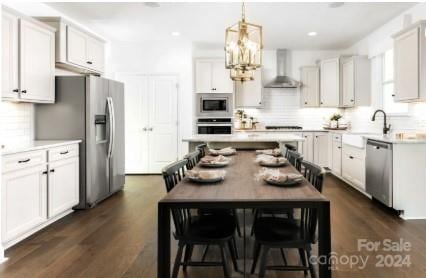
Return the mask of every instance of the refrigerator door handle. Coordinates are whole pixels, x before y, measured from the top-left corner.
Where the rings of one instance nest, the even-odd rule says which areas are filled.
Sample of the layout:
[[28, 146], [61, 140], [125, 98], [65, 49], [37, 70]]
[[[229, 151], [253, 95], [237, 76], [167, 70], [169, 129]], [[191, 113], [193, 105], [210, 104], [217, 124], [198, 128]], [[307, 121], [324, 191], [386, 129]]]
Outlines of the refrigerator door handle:
[[107, 102], [109, 121], [109, 126], [110, 124], [109, 133], [109, 140], [107, 156], [110, 157], [111, 157], [112, 153], [113, 139], [114, 128], [113, 123], [113, 111], [110, 97], [107, 97]]
[[110, 155], [111, 157], [114, 153], [115, 137], [115, 135], [116, 128], [115, 123], [116, 125], [115, 120], [114, 101], [113, 100], [110, 96], [110, 102], [112, 114], [112, 138], [111, 151]]

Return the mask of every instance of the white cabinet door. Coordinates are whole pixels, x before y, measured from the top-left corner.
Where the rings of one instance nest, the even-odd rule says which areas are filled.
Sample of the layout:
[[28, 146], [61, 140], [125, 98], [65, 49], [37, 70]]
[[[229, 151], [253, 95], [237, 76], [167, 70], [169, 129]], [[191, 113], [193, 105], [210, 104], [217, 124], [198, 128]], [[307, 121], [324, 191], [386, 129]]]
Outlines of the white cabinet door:
[[172, 162], [177, 160], [178, 156], [177, 149], [178, 144], [177, 139], [177, 121], [178, 117], [177, 110], [177, 81], [175, 76], [151, 76], [149, 82], [150, 90], [149, 97], [150, 108], [148, 109], [149, 113], [148, 144], [149, 148], [148, 157], [150, 173], [160, 173], [162, 168]]
[[235, 106], [243, 108], [248, 107], [262, 107], [262, 78], [260, 70], [256, 70], [254, 74], [254, 80], [241, 82], [242, 81], [235, 81], [236, 88], [235, 95]]
[[77, 156], [72, 158], [64, 159], [49, 163], [48, 186], [48, 217], [51, 218], [56, 216], [70, 209], [79, 203], [79, 160]]
[[195, 85], [196, 93], [208, 93], [213, 92], [212, 81], [212, 65], [211, 61], [207, 60], [197, 60], [195, 64]]
[[233, 83], [230, 77], [230, 73], [229, 70], [225, 68], [225, 61], [223, 60], [217, 60], [212, 62], [212, 84], [213, 92], [216, 93], [233, 93]]
[[334, 59], [329, 59], [321, 61], [321, 81], [320, 88], [321, 86], [320, 95], [320, 106], [325, 107], [339, 107], [340, 91], [340, 81], [339, 58], [332, 58]]
[[395, 101], [404, 101], [415, 100], [419, 98], [419, 37], [420, 29], [416, 28], [398, 37], [394, 41], [394, 54], [395, 64], [394, 68], [395, 70], [394, 74], [395, 82]]
[[18, 71], [18, 18], [11, 14], [4, 12], [2, 14], [2, 42], [1, 46], [2, 56], [2, 81], [1, 79], [2, 87], [2, 91], [1, 93], [3, 98], [13, 99], [17, 99], [19, 96]]
[[313, 133], [303, 133], [302, 135], [305, 140], [302, 144], [302, 151], [303, 159], [310, 162], [314, 162], [313, 159], [314, 161], [313, 141], [313, 137], [314, 137]]
[[91, 65], [86, 62], [91, 62], [87, 60], [87, 35], [84, 33], [70, 26], [67, 26], [67, 58], [68, 62], [81, 66], [86, 67]]
[[1, 188], [2, 214], [2, 241], [5, 242], [12, 240], [22, 235], [46, 221], [47, 217], [47, 174], [45, 165], [41, 165], [11, 172], [3, 174]]
[[54, 102], [55, 96], [55, 33], [32, 22], [22, 19], [20, 21], [20, 65], [19, 69], [20, 75], [21, 100], [37, 101]]
[[101, 42], [93, 38], [87, 37], [87, 58], [86, 64], [87, 62], [87, 67], [95, 70], [99, 72], [103, 72], [104, 70], [104, 46], [103, 42]]
[[341, 142], [340, 142], [333, 140], [332, 143], [332, 158], [331, 167], [332, 171], [338, 175], [341, 175], [342, 155], [342, 151]]
[[329, 142], [329, 137], [328, 133], [327, 133], [321, 132], [323, 133], [314, 133], [313, 145], [314, 155], [314, 163], [322, 167], [329, 167], [328, 158], [329, 152], [328, 154], [329, 146], [328, 148]]
[[149, 100], [149, 77], [142, 75], [117, 75], [116, 78], [125, 84], [125, 157], [126, 161], [125, 166], [125, 171], [127, 174], [146, 173], [148, 172], [148, 137], [149, 117], [148, 113], [150, 105]]
[[349, 107], [354, 106], [355, 102], [355, 91], [354, 64], [354, 59], [350, 59], [345, 61], [342, 63], [342, 105], [346, 107]]
[[310, 67], [301, 67], [301, 84], [300, 91], [301, 93], [302, 107], [319, 107], [320, 87], [320, 76], [319, 67], [314, 66]]

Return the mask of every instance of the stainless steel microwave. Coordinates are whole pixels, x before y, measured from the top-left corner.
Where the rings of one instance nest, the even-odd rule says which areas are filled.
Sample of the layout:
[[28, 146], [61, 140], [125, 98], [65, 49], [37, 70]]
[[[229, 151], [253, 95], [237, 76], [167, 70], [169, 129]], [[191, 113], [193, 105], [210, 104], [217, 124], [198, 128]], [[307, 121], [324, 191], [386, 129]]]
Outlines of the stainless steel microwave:
[[207, 93], [205, 94], [197, 94], [197, 106], [198, 104], [197, 115], [199, 117], [233, 117], [233, 103], [232, 94], [225, 94]]

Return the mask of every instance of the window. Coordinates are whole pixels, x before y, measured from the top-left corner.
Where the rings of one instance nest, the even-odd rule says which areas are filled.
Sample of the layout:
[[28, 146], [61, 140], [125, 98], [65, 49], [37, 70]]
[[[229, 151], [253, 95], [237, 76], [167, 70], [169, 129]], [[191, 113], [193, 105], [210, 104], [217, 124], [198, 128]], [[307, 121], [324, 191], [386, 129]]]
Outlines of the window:
[[393, 97], [394, 91], [394, 78], [393, 49], [392, 49], [385, 52], [382, 56], [383, 61], [382, 74], [382, 78], [383, 108], [387, 113], [394, 114], [404, 114], [408, 113], [408, 104], [395, 102]]

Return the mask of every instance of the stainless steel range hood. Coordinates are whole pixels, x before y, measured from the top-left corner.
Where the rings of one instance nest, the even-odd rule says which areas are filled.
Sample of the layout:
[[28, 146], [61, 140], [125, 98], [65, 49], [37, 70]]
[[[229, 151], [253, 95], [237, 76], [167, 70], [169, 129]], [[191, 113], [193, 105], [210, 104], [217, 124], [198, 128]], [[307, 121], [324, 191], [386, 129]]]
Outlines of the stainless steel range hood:
[[266, 88], [296, 88], [299, 86], [299, 82], [286, 75], [286, 68], [287, 50], [285, 49], [277, 49], [277, 75], [273, 81], [269, 83], [264, 86]]

